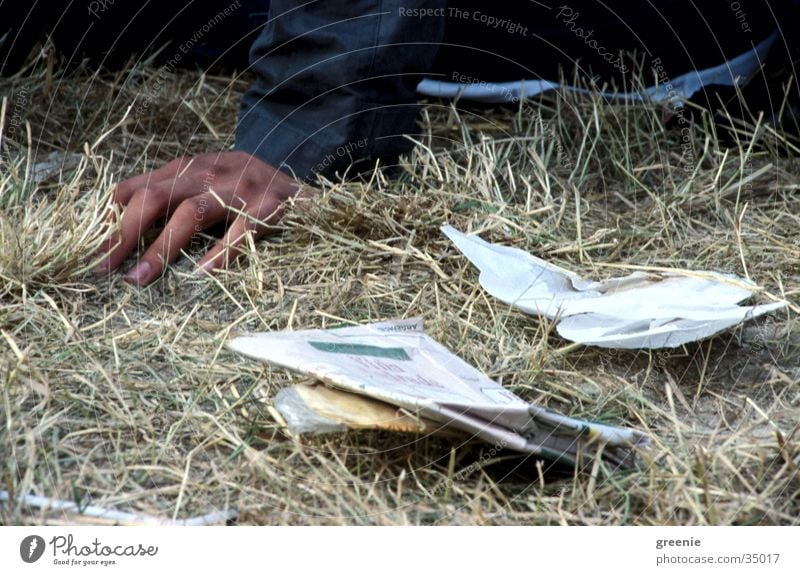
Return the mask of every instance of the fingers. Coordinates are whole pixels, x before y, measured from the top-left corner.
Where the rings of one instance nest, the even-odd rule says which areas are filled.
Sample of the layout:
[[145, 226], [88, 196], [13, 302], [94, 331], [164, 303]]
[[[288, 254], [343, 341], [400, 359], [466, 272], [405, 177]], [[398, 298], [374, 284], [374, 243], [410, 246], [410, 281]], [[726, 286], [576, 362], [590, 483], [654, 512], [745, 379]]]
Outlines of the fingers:
[[145, 231], [163, 216], [170, 217], [167, 225], [156, 241], [127, 273], [125, 280], [136, 285], [145, 285], [162, 275], [166, 265], [174, 261], [190, 243], [194, 235], [221, 221], [233, 221], [224, 237], [201, 259], [200, 264], [207, 270], [217, 269], [229, 263], [238, 255], [249, 237], [264, 235], [268, 224], [275, 222], [283, 211], [282, 202], [298, 193], [300, 187], [292, 178], [257, 158], [243, 152], [221, 152], [196, 156], [191, 159], [176, 160], [157, 170], [127, 180], [119, 184], [113, 195], [116, 204], [125, 207], [119, 222], [119, 234], [105, 245], [106, 258], [96, 271], [104, 274], [117, 268], [137, 247]]
[[165, 181], [180, 177], [185, 170], [192, 164], [192, 160], [181, 159], [177, 159], [170, 162], [158, 169], [128, 179], [120, 183], [114, 191], [113, 195], [115, 203], [125, 206], [129, 203], [134, 194], [141, 189], [155, 185]]
[[109, 239], [104, 247], [104, 251], [108, 254], [107, 258], [98, 265], [97, 273], [107, 273], [115, 269], [134, 251], [142, 234], [152, 226], [159, 218], [167, 214], [171, 208], [193, 194], [196, 190], [192, 181], [187, 179], [179, 179], [165, 181], [137, 190], [129, 200], [120, 222], [117, 236]]
[[254, 215], [248, 214], [240, 214], [230, 226], [222, 239], [215, 244], [198, 263], [198, 269], [203, 272], [209, 272], [224, 268], [244, 252], [248, 236], [251, 233], [254, 240], [264, 235], [268, 231], [267, 224], [279, 218], [282, 211], [281, 202], [276, 198], [270, 198], [263, 201]]
[[[94, 270], [95, 275], [104, 275], [117, 268], [136, 246], [140, 234], [148, 229], [169, 206], [181, 200], [175, 194], [178, 186], [168, 183], [182, 175], [194, 160], [177, 159], [160, 168], [123, 181], [113, 191], [113, 202], [118, 205], [129, 206], [121, 220], [119, 234], [108, 239], [94, 256], [98, 258], [106, 254]], [[108, 219], [113, 222], [116, 214], [111, 212]], [[130, 230], [135, 230], [138, 234], [132, 234]], [[138, 199], [130, 205], [134, 198]]]
[[161, 234], [135, 265], [124, 277], [125, 281], [137, 285], [146, 285], [162, 275], [166, 265], [173, 262], [180, 255], [181, 251], [189, 246], [194, 235], [200, 232], [226, 217], [227, 209], [223, 206], [209, 193], [184, 199], [176, 209]]

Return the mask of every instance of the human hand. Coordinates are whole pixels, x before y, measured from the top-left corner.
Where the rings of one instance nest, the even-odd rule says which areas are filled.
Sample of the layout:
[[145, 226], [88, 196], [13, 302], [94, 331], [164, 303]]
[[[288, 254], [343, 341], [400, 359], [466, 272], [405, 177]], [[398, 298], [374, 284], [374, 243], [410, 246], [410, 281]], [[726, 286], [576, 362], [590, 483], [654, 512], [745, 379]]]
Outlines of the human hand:
[[119, 184], [114, 193], [114, 201], [124, 207], [118, 232], [102, 247], [107, 256], [97, 267], [95, 273], [106, 274], [116, 269], [137, 248], [140, 238], [156, 221], [165, 216], [169, 218], [163, 231], [125, 276], [125, 281], [140, 286], [147, 285], [162, 274], [166, 265], [174, 261], [197, 233], [223, 221], [228, 224], [225, 236], [199, 260], [198, 268], [207, 271], [218, 269], [236, 258], [249, 232], [258, 237], [266, 233], [267, 225], [279, 220], [283, 212], [283, 202], [299, 193], [300, 185], [289, 176], [245, 152], [204, 153], [191, 158], [177, 159], [156, 170], [129, 179]]

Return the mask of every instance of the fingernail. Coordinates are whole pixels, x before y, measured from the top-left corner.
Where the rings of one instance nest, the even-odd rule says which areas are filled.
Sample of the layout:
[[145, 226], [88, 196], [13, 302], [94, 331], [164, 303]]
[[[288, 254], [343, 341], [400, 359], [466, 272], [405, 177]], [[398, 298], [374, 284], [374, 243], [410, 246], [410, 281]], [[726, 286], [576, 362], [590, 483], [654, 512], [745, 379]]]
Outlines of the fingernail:
[[213, 265], [213, 260], [210, 260], [200, 265], [195, 269], [194, 274], [199, 276], [204, 275], [212, 271]]
[[124, 277], [124, 280], [129, 283], [140, 285], [148, 283], [150, 278], [151, 266], [147, 261], [143, 261], [130, 270], [128, 272]]
[[97, 276], [101, 276], [109, 274], [110, 261], [109, 259], [105, 259], [99, 263], [92, 271], [93, 275]]

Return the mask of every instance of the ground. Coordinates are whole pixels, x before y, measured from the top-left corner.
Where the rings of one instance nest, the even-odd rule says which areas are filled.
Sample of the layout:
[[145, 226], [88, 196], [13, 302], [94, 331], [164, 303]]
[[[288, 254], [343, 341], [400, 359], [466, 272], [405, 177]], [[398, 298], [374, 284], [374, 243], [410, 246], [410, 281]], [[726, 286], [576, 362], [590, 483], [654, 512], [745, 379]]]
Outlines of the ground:
[[[92, 254], [107, 231], [107, 201], [114, 182], [178, 156], [228, 147], [246, 77], [138, 68], [114, 75], [77, 71], [64, 76], [43, 70], [4, 81], [7, 161], [0, 167], [0, 367], [3, 379], [0, 437], [0, 488], [14, 495], [33, 494], [163, 518], [184, 518], [235, 507], [243, 524], [797, 524], [800, 516], [800, 381], [798, 141], [764, 116], [724, 110], [718, 101], [707, 113], [691, 106], [665, 124], [666, 110], [653, 105], [616, 104], [562, 94], [504, 109], [427, 102], [421, 116], [422, 138], [398, 167], [357, 182], [326, 182], [318, 201], [284, 221], [270, 238], [252, 244], [248, 256], [215, 278], [192, 275], [192, 266], [210, 240], [200, 238], [162, 280], [146, 289], [127, 286], [118, 274], [101, 280], [88, 273]], [[288, 438], [269, 408], [276, 389], [302, 378], [243, 359], [224, 347], [233, 334], [249, 331], [330, 327], [412, 316], [423, 316], [428, 334], [522, 397], [566, 414], [642, 429], [653, 441], [634, 470], [621, 472], [593, 465], [575, 471], [453, 440], [367, 432], [299, 440]], [[550, 323], [510, 309], [478, 287], [476, 271], [438, 231], [444, 222], [599, 279], [642, 267], [705, 269], [738, 273], [763, 286], [756, 302], [787, 298], [789, 308], [698, 344], [661, 352], [618, 352], [578, 346], [557, 337]], [[29, 151], [82, 153], [82, 163], [36, 190], [24, 182]], [[80, 515], [42, 512], [14, 502], [0, 505], [0, 524], [91, 523]]]

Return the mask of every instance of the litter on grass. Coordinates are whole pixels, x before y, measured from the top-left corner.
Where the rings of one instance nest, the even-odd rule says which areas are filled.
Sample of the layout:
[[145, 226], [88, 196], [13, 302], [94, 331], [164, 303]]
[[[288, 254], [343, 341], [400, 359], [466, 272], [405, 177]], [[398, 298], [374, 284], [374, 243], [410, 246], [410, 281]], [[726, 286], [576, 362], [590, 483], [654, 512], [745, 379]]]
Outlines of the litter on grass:
[[[69, 524], [88, 525], [149, 526], [182, 526], [225, 525], [236, 521], [238, 517], [238, 511], [234, 509], [216, 511], [203, 515], [184, 519], [164, 518], [126, 512], [90, 505], [80, 506], [73, 501], [67, 501], [29, 494], [19, 496], [14, 499], [18, 504], [32, 508], [38, 509], [55, 517], [57, 521], [64, 521]], [[0, 503], [13, 501], [11, 495], [4, 490], [0, 490]]]
[[755, 294], [758, 288], [754, 283], [734, 275], [705, 271], [635, 272], [625, 277], [596, 281], [587, 280], [574, 273], [546, 262], [520, 249], [492, 244], [474, 235], [466, 235], [445, 224], [441, 230], [480, 271], [479, 282], [484, 289], [496, 298], [528, 314], [542, 316], [557, 321], [556, 330], [564, 339], [583, 344], [609, 348], [634, 349], [674, 348], [686, 343], [707, 338], [750, 319], [787, 306], [784, 301], [752, 306], [737, 305]]
[[23, 155], [7, 157], [7, 163], [9, 167], [9, 173], [21, 173], [25, 180], [36, 187], [49, 183], [74, 169], [78, 168], [85, 156], [79, 154], [54, 151], [46, 155], [29, 157]]
[[78, 166], [83, 158], [83, 156], [76, 154], [69, 154], [57, 152], [52, 152], [43, 159], [32, 164], [30, 171], [30, 181], [37, 186]]
[[637, 431], [566, 417], [528, 403], [485, 376], [424, 333], [420, 318], [329, 330], [261, 333], [237, 337], [228, 344], [231, 349], [247, 356], [315, 377], [314, 385], [299, 385], [281, 390], [273, 403], [292, 434], [326, 433], [369, 428], [476, 438], [499, 447], [575, 465], [582, 458], [600, 457], [613, 465], [628, 466], [633, 463], [633, 447], [647, 445], [647, 438]]

